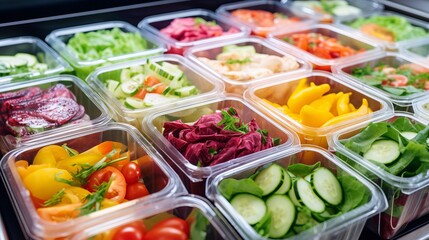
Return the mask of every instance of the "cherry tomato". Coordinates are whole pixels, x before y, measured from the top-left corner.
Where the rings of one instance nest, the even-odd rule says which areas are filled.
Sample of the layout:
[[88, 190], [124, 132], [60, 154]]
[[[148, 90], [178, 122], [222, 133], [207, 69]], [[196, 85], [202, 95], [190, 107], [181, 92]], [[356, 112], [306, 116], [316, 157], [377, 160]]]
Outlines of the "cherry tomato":
[[184, 232], [172, 227], [164, 227], [162, 228], [156, 228], [152, 229], [146, 234], [144, 239], [147, 240], [186, 240], [189, 238], [188, 237]]
[[121, 171], [123, 175], [125, 178], [127, 184], [132, 184], [138, 182], [138, 181], [141, 177], [141, 173], [140, 168], [136, 163], [133, 162], [129, 162], [123, 166]]
[[166, 219], [156, 224], [152, 227], [152, 230], [156, 228], [161, 228], [170, 227], [175, 228], [183, 232], [188, 236], [189, 236], [189, 227], [188, 223], [184, 220], [180, 218], [176, 217], [177, 218], [172, 218]]
[[114, 235], [113, 236], [112, 240], [143, 240], [146, 232], [146, 228], [143, 222], [139, 220], [121, 227], [117, 229]]
[[126, 188], [126, 194], [125, 198], [128, 200], [132, 200], [135, 199], [149, 195], [149, 192], [144, 184], [139, 182], [137, 182], [133, 184], [128, 184]]
[[123, 175], [119, 170], [110, 166], [104, 168], [95, 172], [90, 176], [85, 188], [91, 192], [95, 192], [98, 186], [104, 182], [108, 182], [112, 178], [111, 184], [108, 190], [105, 195], [105, 198], [119, 202], [123, 201], [126, 193], [127, 184]]

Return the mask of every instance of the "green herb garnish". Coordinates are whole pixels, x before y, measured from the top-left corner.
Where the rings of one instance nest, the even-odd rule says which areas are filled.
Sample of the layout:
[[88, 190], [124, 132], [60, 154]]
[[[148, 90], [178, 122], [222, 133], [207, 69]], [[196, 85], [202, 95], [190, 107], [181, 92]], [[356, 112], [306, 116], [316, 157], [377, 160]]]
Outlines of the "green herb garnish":
[[243, 59], [228, 59], [225, 63], [229, 65], [236, 64], [244, 64], [252, 62], [250, 61], [252, 60], [248, 57], [247, 57]]
[[62, 149], [63, 148], [66, 150], [70, 157], [71, 157], [75, 156], [79, 154], [79, 152], [67, 146], [66, 142], [65, 144], [62, 145]]
[[44, 207], [47, 207], [54, 206], [61, 202], [63, 197], [64, 197], [65, 193], [65, 189], [64, 188], [62, 189], [51, 197], [50, 199], [46, 200], [43, 204]]
[[219, 126], [224, 125], [223, 129], [228, 130], [229, 130], [241, 133], [247, 133], [249, 131], [248, 126], [247, 124], [242, 124], [241, 120], [238, 117], [234, 116], [236, 113], [234, 109], [229, 107], [228, 111], [222, 110], [221, 111], [222, 115], [222, 119], [217, 125]]
[[87, 195], [85, 199], [86, 203], [79, 209], [80, 211], [80, 216], [86, 215], [96, 211], [100, 210], [101, 206], [101, 203], [104, 199], [105, 195], [109, 188], [111, 184], [113, 179], [111, 177], [108, 182], [102, 182], [97, 188], [96, 186], [96, 191], [91, 194]]

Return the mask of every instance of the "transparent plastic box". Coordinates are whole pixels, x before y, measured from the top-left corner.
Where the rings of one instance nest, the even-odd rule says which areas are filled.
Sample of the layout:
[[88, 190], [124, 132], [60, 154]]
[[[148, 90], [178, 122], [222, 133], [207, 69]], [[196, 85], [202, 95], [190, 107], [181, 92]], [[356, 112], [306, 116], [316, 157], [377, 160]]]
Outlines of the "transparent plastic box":
[[[358, 8], [361, 12], [359, 13], [350, 13], [339, 15], [332, 15], [322, 10], [312, 8], [308, 6], [302, 6], [293, 2], [292, 1], [292, 5], [296, 8], [300, 9], [303, 11], [313, 10], [320, 14], [322, 14], [322, 18], [321, 21], [323, 22], [330, 23], [339, 21], [353, 18], [361, 16], [361, 15], [381, 12], [384, 8], [384, 6], [380, 3], [376, 1], [372, 0], [368, 0], [364, 1], [360, 0], [346, 0], [347, 4], [351, 6]], [[286, 3], [290, 2], [291, 1], [287, 0]]]
[[[76, 98], [76, 103], [84, 107], [86, 116], [82, 118], [72, 121], [60, 126], [55, 126], [50, 129], [37, 130], [37, 133], [20, 137], [16, 137], [10, 134], [4, 135], [0, 135], [0, 146], [2, 153], [6, 153], [8, 151], [21, 146], [31, 145], [43, 142], [50, 139], [55, 136], [64, 134], [72, 130], [87, 127], [93, 127], [105, 124], [111, 120], [110, 116], [108, 115], [106, 107], [98, 96], [92, 92], [90, 88], [79, 79], [74, 76], [68, 75], [59, 75], [50, 77], [26, 81], [25, 83], [19, 84], [9, 84], [3, 85], [0, 94], [3, 94], [17, 91], [33, 87], [37, 87], [43, 90], [45, 90], [58, 84], [62, 84], [73, 93]], [[3, 108], [3, 102], [1, 105]], [[5, 112], [9, 110], [4, 110]]]
[[[253, 35], [264, 37], [268, 36], [269, 33], [280, 30], [284, 28], [291, 27], [297, 27], [303, 25], [317, 23], [319, 15], [314, 11], [310, 9], [307, 9], [299, 11], [288, 4], [283, 4], [277, 1], [265, 0], [260, 0], [258, 1], [244, 1], [233, 3], [224, 4], [219, 7], [216, 11], [216, 13], [229, 19], [238, 22], [247, 26], [251, 29]], [[232, 12], [239, 9], [260, 10], [267, 11], [273, 13], [279, 13], [284, 15], [288, 18], [292, 18], [297, 20], [296, 22], [282, 23], [281, 22], [269, 27], [260, 26], [256, 23], [243, 21], [232, 15]]]
[[119, 219], [112, 219], [94, 227], [87, 229], [84, 231], [71, 238], [71, 240], [92, 239], [92, 237], [99, 237], [105, 240], [111, 240], [113, 236], [112, 231], [135, 221], [143, 220], [147, 229], [160, 221], [173, 217], [178, 217], [187, 221], [190, 225], [196, 220], [195, 218], [196, 214], [200, 214], [208, 220], [207, 231], [207, 235], [204, 239], [239, 239], [236, 232], [232, 228], [230, 225], [207, 200], [201, 197], [193, 195], [182, 195], [164, 199], [147, 206], [138, 206], [132, 214], [123, 217]]
[[[308, 60], [313, 64], [313, 68], [317, 70], [323, 70], [330, 71], [332, 65], [334, 65], [356, 59], [365, 59], [375, 54], [382, 52], [381, 46], [367, 38], [359, 36], [344, 30], [335, 25], [319, 24], [305, 26], [298, 28], [293, 28], [279, 32], [275, 32], [269, 36], [269, 41], [284, 51], [289, 52], [297, 56], [302, 56], [302, 58]], [[284, 37], [288, 37], [294, 34], [303, 34], [306, 33], [315, 33], [325, 35], [325, 36], [337, 39], [342, 45], [350, 47], [357, 51], [356, 54], [345, 57], [340, 57], [332, 59], [322, 58], [301, 49], [283, 40]], [[363, 48], [364, 52], [358, 52]]]
[[[364, 36], [372, 39], [371, 41], [382, 46], [388, 50], [398, 50], [400, 47], [417, 42], [429, 37], [428, 35], [421, 37], [399, 41], [393, 42], [381, 39], [364, 33], [358, 29], [355, 29], [347, 25], [351, 22], [357, 19], [347, 19], [340, 21], [336, 23], [340, 25], [340, 27], [351, 33], [358, 34], [360, 38]], [[399, 16], [404, 18], [408, 20], [411, 25], [425, 29], [427, 33], [429, 29], [429, 25], [427, 22], [396, 13], [393, 12], [383, 11], [384, 12], [366, 14], [359, 17], [367, 18], [373, 16]]]
[[410, 111], [413, 101], [417, 100], [429, 94], [428, 90], [404, 96], [399, 96], [374, 86], [372, 86], [363, 82], [358, 78], [352, 75], [353, 68], [361, 68], [366, 66], [370, 66], [373, 68], [381, 64], [385, 64], [395, 68], [397, 68], [405, 64], [413, 65], [417, 72], [429, 72], [429, 66], [426, 67], [413, 59], [400, 53], [383, 53], [376, 56], [340, 64], [333, 66], [333, 72], [335, 76], [343, 79], [351, 84], [368, 92], [376, 96], [380, 96], [387, 99], [393, 103], [395, 107], [395, 110]]
[[297, 235], [287, 238], [290, 239], [358, 239], [367, 219], [384, 210], [387, 206], [386, 200], [381, 190], [376, 186], [365, 178], [355, 172], [327, 151], [320, 148], [304, 145], [301, 147], [292, 149], [263, 157], [253, 162], [245, 164], [235, 168], [229, 168], [224, 170], [209, 177], [208, 182], [208, 187], [206, 193], [209, 199], [213, 200], [216, 207], [218, 208], [237, 230], [243, 239], [267, 239], [262, 237], [238, 214], [227, 200], [219, 191], [218, 186], [222, 180], [228, 178], [241, 179], [249, 177], [253, 174], [261, 167], [271, 163], [275, 163], [285, 167], [293, 164], [300, 163], [307, 164], [302, 155], [310, 155], [314, 156], [313, 162], [320, 161], [321, 165], [338, 174], [339, 173], [355, 177], [358, 181], [364, 184], [367, 189], [371, 194], [369, 201], [365, 204], [341, 215], [321, 223]]
[[[62, 56], [69, 62], [74, 69], [77, 76], [84, 80], [85, 80], [88, 75], [97, 68], [104, 65], [109, 65], [109, 64], [126, 60], [133, 59], [162, 54], [165, 50], [164, 45], [160, 44], [149, 35], [142, 33], [139, 29], [128, 23], [120, 21], [112, 21], [108, 22], [104, 22], [59, 29], [55, 30], [48, 35], [45, 40]], [[147, 49], [142, 51], [117, 55], [100, 59], [88, 60], [81, 60], [72, 50], [68, 48], [67, 43], [75, 34], [93, 32], [100, 30], [110, 30], [114, 28], [117, 28], [126, 33], [139, 33], [147, 43]]]
[[427, 66], [429, 66], [429, 38], [427, 39], [421, 39], [421, 41], [402, 46], [399, 50], [399, 52], [411, 58], [421, 62]]
[[[141, 135], [135, 128], [125, 124], [113, 123], [104, 126], [77, 130], [66, 133], [43, 143], [35, 144], [10, 151], [3, 158], [1, 162], [1, 174], [11, 201], [22, 228], [27, 237], [33, 239], [67, 237], [82, 231], [93, 226], [104, 223], [108, 219], [118, 219], [122, 217], [135, 212], [135, 208], [144, 206], [186, 191], [177, 176], [165, 162], [160, 155]], [[54, 144], [59, 145], [66, 143], [68, 147], [72, 148], [80, 152], [84, 151], [104, 141], [111, 141], [120, 142], [126, 145], [130, 153], [130, 158], [135, 159], [143, 157], [146, 160], [141, 162], [140, 167], [144, 182], [150, 194], [133, 200], [123, 202], [115, 206], [62, 222], [53, 222], [42, 219], [38, 214], [34, 205], [31, 199], [30, 192], [25, 188], [24, 183], [19, 174], [15, 165], [16, 161], [25, 159], [30, 163], [39, 149], [45, 146]]]
[[4, 226], [3, 221], [1, 215], [0, 218], [0, 239], [5, 240], [9, 239], [8, 238], [7, 233]]
[[[193, 46], [220, 41], [225, 41], [231, 39], [235, 39], [244, 37], [248, 35], [250, 30], [245, 25], [237, 24], [219, 16], [209, 10], [199, 9], [192, 9], [181, 11], [168, 13], [150, 16], [143, 19], [138, 25], [139, 28], [157, 37], [159, 41], [165, 44], [168, 49], [167, 53], [183, 55], [186, 50]], [[201, 18], [207, 21], [213, 21], [223, 29], [223, 32], [227, 32], [231, 29], [236, 29], [236, 32], [215, 37], [186, 42], [181, 42], [166, 35], [160, 32], [160, 30], [166, 27], [174, 20], [179, 18]]]
[[[287, 79], [279, 79], [270, 84], [261, 85], [249, 88], [244, 94], [245, 100], [258, 109], [266, 114], [271, 118], [282, 125], [293, 129], [298, 135], [302, 144], [311, 144], [326, 148], [328, 147], [326, 137], [331, 132], [337, 131], [347, 126], [355, 124], [369, 119], [374, 120], [388, 114], [393, 114], [393, 107], [391, 103], [383, 99], [368, 94], [353, 86], [342, 81], [328, 72], [318, 71], [313, 71], [312, 73], [304, 74]], [[290, 96], [299, 83], [301, 79], [307, 79], [307, 83], [313, 83], [317, 85], [326, 83], [330, 85], [330, 90], [327, 94], [332, 93], [345, 92], [343, 93], [351, 92], [350, 102], [358, 108], [362, 103], [363, 98], [367, 99], [368, 105], [374, 112], [360, 117], [348, 119], [344, 121], [328, 126], [320, 127], [311, 127], [303, 124], [294, 119], [282, 111], [263, 100], [264, 99], [281, 105], [286, 104]], [[312, 159], [312, 156], [307, 157]]]
[[13, 73], [9, 75], [3, 75], [2, 70], [0, 73], [0, 84], [4, 84], [12, 82], [18, 82], [30, 79], [44, 76], [55, 75], [72, 70], [68, 63], [61, 58], [58, 54], [42, 41], [39, 39], [34, 37], [24, 36], [25, 37], [20, 37], [4, 39], [0, 41], [0, 56], [15, 56], [15, 54], [20, 53], [30, 54], [34, 56], [39, 63], [46, 64], [47, 69], [45, 70], [40, 69], [34, 70], [27, 69], [26, 71], [18, 73]]
[[[367, 222], [368, 227], [374, 232], [379, 234], [384, 239], [389, 239], [393, 237], [403, 229], [405, 228], [408, 223], [420, 217], [429, 212], [429, 178], [426, 171], [425, 175], [421, 174], [411, 177], [405, 177], [393, 175], [380, 167], [366, 160], [358, 154], [346, 148], [342, 141], [354, 136], [368, 125], [371, 121], [365, 121], [349, 128], [343, 129], [328, 136], [331, 151], [337, 154], [342, 160], [361, 173], [370, 179], [382, 188], [384, 193], [387, 198], [389, 206], [387, 210], [374, 217]], [[423, 121], [405, 112], [396, 112], [394, 116], [388, 116], [373, 122], [390, 122], [394, 120], [398, 117], [403, 117], [408, 118], [412, 122], [427, 125], [429, 121]]]
[[[220, 96], [216, 99], [195, 104], [190, 106], [172, 109], [165, 111], [151, 114], [143, 119], [143, 130], [150, 138], [157, 149], [166, 155], [166, 159], [179, 175], [190, 193], [195, 194], [204, 195], [205, 179], [210, 175], [229, 166], [239, 165], [248, 162], [254, 161], [262, 156], [273, 154], [279, 150], [299, 144], [296, 134], [282, 127], [254, 108], [240, 98], [229, 95], [224, 96]], [[269, 135], [274, 138], [280, 138], [281, 142], [279, 145], [224, 162], [213, 166], [199, 167], [193, 164], [184, 157], [162, 134], [162, 128], [165, 122], [176, 120], [181, 120], [185, 123], [195, 122], [203, 115], [214, 113], [217, 110], [221, 110], [230, 107], [234, 107], [244, 123], [248, 123], [250, 120], [255, 119], [260, 128], [268, 131]]]
[[[144, 116], [151, 112], [151, 111], [158, 112], [165, 109], [192, 104], [207, 99], [214, 98], [223, 91], [224, 87], [222, 83], [218, 81], [206, 76], [201, 70], [188, 60], [180, 56], [167, 54], [165, 55], [139, 60], [129, 61], [113, 65], [100, 68], [88, 77], [88, 84], [98, 93], [109, 108], [112, 116], [116, 121], [121, 121], [129, 123], [141, 130], [141, 122]], [[160, 103], [158, 105], [142, 109], [131, 109], [124, 106], [107, 88], [102, 82], [109, 79], [120, 80], [120, 70], [134, 66], [138, 66], [146, 64], [148, 60], [155, 63], [168, 62], [177, 65], [184, 73], [184, 74], [192, 85], [196, 86], [200, 93], [199, 94], [177, 99], [173, 99], [172, 101]]]
[[417, 117], [428, 120], [429, 122], [429, 97], [427, 96], [419, 100], [413, 102], [413, 107], [414, 115]]
[[[249, 37], [235, 40], [227, 41], [220, 43], [203, 45], [189, 49], [186, 53], [186, 57], [201, 66], [206, 72], [213, 75], [225, 83], [226, 92], [233, 93], [242, 94], [249, 86], [269, 82], [274, 78], [272, 77], [281, 76], [286, 77], [297, 74], [311, 71], [311, 64], [279, 49], [274, 45], [260, 38], [254, 37]], [[247, 46], [254, 46], [256, 53], [267, 54], [282, 57], [283, 56], [294, 59], [299, 65], [297, 69], [280, 73], [276, 73], [270, 76], [259, 77], [248, 80], [236, 80], [221, 73], [220, 73], [204, 62], [199, 59], [201, 57], [207, 58], [212, 60], [216, 59], [217, 55], [223, 52], [223, 48], [228, 45]]]

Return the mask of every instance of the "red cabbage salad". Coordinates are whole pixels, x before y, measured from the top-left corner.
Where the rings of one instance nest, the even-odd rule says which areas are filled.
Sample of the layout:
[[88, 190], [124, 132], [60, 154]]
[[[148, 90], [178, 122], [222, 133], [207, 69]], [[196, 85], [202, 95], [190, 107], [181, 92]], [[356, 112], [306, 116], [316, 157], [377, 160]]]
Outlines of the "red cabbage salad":
[[242, 122], [237, 112], [234, 108], [230, 107], [216, 112], [212, 114], [204, 115], [192, 125], [184, 123], [180, 120], [173, 121], [164, 123], [164, 127], [163, 136], [191, 163], [200, 167], [212, 166], [240, 157], [266, 149], [280, 144], [280, 139], [271, 137], [266, 130], [260, 128], [254, 119], [247, 123]]

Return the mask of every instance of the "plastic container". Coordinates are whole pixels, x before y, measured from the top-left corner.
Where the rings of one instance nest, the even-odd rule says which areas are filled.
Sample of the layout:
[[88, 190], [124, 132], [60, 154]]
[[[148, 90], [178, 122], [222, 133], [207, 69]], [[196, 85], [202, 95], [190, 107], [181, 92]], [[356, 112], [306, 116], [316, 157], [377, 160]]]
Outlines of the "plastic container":
[[[372, 39], [371, 41], [384, 47], [385, 49], [395, 51], [399, 49], [402, 46], [414, 43], [422, 40], [429, 37], [429, 35], [412, 39], [405, 40], [394, 42], [389, 41], [378, 38], [364, 33], [357, 29], [355, 29], [347, 25], [347, 24], [356, 19], [350, 20], [352, 19], [348, 19], [337, 22], [340, 26], [349, 32], [357, 34], [361, 37], [364, 36]], [[392, 12], [384, 11], [383, 12], [366, 14], [359, 17], [363, 17], [365, 18], [378, 15], [381, 16], [399, 16], [404, 18], [408, 20], [413, 26], [420, 27], [424, 28], [427, 33], [429, 29], [429, 25], [427, 22], [396, 13]]]
[[421, 41], [406, 45], [403, 46], [398, 50], [402, 53], [407, 56], [408, 56], [413, 59], [421, 62], [427, 66], [429, 66], [429, 39], [421, 39]]
[[45, 70], [40, 69], [36, 70], [31, 70], [27, 69], [26, 71], [20, 73], [16, 73], [6, 76], [0, 73], [0, 84], [4, 84], [12, 82], [17, 82], [34, 78], [51, 75], [57, 75], [64, 72], [72, 70], [68, 63], [61, 58], [60, 56], [41, 40], [37, 38], [33, 37], [26, 36], [24, 37], [20, 37], [4, 39], [0, 41], [0, 55], [13, 56], [18, 53], [23, 53], [30, 54], [35, 56], [39, 63], [43, 63], [47, 65], [47, 69]]
[[[143, 119], [143, 130], [153, 142], [156, 148], [163, 152], [166, 156], [166, 159], [179, 175], [190, 193], [195, 194], [204, 195], [205, 179], [210, 175], [217, 171], [221, 170], [228, 166], [238, 165], [247, 162], [254, 161], [262, 156], [270, 155], [282, 149], [290, 147], [299, 143], [295, 134], [275, 123], [260, 112], [239, 98], [227, 95], [228, 96], [220, 96], [216, 99], [195, 104], [191, 106], [172, 109], [165, 111], [151, 114]], [[186, 123], [198, 120], [200, 116], [213, 113], [218, 110], [230, 107], [234, 107], [244, 123], [248, 123], [251, 119], [255, 119], [260, 128], [267, 130], [269, 135], [273, 137], [280, 138], [281, 144], [277, 146], [224, 162], [213, 166], [199, 167], [188, 161], [162, 134], [163, 123], [179, 119]]]
[[322, 14], [322, 18], [321, 21], [323, 22], [330, 23], [334, 22], [353, 18], [358, 17], [365, 14], [369, 14], [381, 12], [384, 8], [384, 6], [380, 3], [376, 1], [370, 0], [366, 1], [354, 0], [346, 0], [347, 4], [351, 6], [358, 8], [360, 11], [360, 13], [351, 13], [347, 12], [347, 14], [340, 14], [334, 15], [326, 12], [321, 9], [316, 9], [309, 6], [302, 6], [298, 4], [295, 2], [291, 4], [296, 8], [300, 9], [303, 11], [313, 10], [320, 14]]
[[[48, 35], [45, 40], [62, 56], [71, 64], [75, 71], [77, 76], [84, 80], [93, 71], [100, 66], [131, 59], [133, 59], [162, 54], [165, 50], [164, 46], [149, 36], [139, 31], [140, 30], [128, 23], [120, 21], [110, 21], [108, 22], [104, 22], [59, 29], [55, 30]], [[114, 28], [118, 28], [124, 32], [139, 33], [147, 42], [147, 50], [132, 53], [122, 54], [104, 58], [92, 60], [81, 60], [72, 50], [68, 48], [67, 43], [75, 34], [80, 33], [94, 32], [100, 30], [110, 30]]]
[[425, 119], [429, 121], [429, 97], [426, 96], [420, 100], [414, 101], [413, 104], [413, 108], [415, 116], [419, 118]]
[[[150, 16], [143, 19], [138, 25], [139, 28], [150, 33], [151, 34], [157, 36], [160, 42], [164, 43], [168, 49], [167, 53], [172, 53], [182, 55], [189, 48], [196, 45], [212, 43], [218, 41], [225, 41], [231, 39], [241, 38], [247, 36], [250, 30], [246, 26], [237, 24], [219, 16], [210, 11], [202, 9], [191, 9], [182, 11], [168, 13]], [[187, 42], [180, 42], [160, 32], [160, 30], [168, 26], [173, 20], [180, 18], [201, 18], [207, 21], [213, 21], [222, 28], [225, 33], [231, 29], [236, 29], [237, 32], [222, 35], [217, 37]]]
[[207, 229], [207, 237], [201, 239], [239, 239], [237, 234], [212, 205], [206, 199], [193, 195], [184, 195], [172, 197], [167, 199], [163, 199], [151, 205], [145, 206], [138, 206], [131, 215], [124, 216], [119, 219], [112, 219], [94, 227], [87, 229], [73, 237], [71, 240], [92, 239], [91, 237], [99, 237], [103, 236], [105, 240], [111, 240], [112, 235], [109, 231], [120, 228], [119, 227], [135, 221], [143, 219], [144, 223], [147, 228], [165, 219], [172, 217], [178, 217], [185, 220], [190, 223], [195, 222], [195, 214], [200, 214], [206, 218], [208, 222]]
[[329, 169], [334, 172], [352, 176], [356, 178], [359, 182], [363, 183], [371, 194], [369, 201], [365, 204], [348, 212], [319, 224], [312, 228], [287, 239], [358, 239], [367, 219], [383, 210], [387, 207], [387, 202], [381, 190], [372, 183], [352, 170], [331, 154], [326, 151], [319, 148], [304, 145], [300, 148], [295, 148], [272, 155], [267, 155], [253, 162], [234, 168], [230, 168], [211, 176], [208, 181], [207, 195], [209, 199], [213, 200], [215, 205], [237, 229], [243, 239], [267, 239], [262, 237], [236, 212], [228, 201], [220, 193], [218, 189], [219, 184], [223, 179], [230, 178], [241, 179], [249, 177], [261, 167], [270, 163], [276, 163], [285, 167], [297, 163], [306, 163], [303, 159], [303, 155], [314, 155], [314, 162], [320, 161], [321, 165]]
[[[313, 71], [312, 73], [304, 74], [298, 77], [294, 77], [289, 79], [278, 79], [269, 84], [262, 85], [249, 88], [244, 94], [245, 100], [258, 109], [266, 114], [277, 122], [294, 130], [299, 135], [301, 144], [310, 144], [317, 145], [324, 148], [328, 148], [326, 137], [330, 132], [337, 131], [349, 125], [352, 125], [369, 119], [374, 120], [387, 114], [392, 114], [393, 112], [391, 103], [387, 101], [368, 94], [336, 77], [329, 73], [321, 71]], [[363, 117], [352, 118], [333, 125], [322, 127], [312, 127], [302, 124], [285, 113], [264, 101], [263, 99], [282, 105], [286, 104], [291, 94], [298, 84], [303, 78], [307, 78], [307, 84], [312, 82], [318, 85], [326, 83], [332, 87], [328, 93], [351, 92], [350, 102], [358, 108], [362, 103], [363, 98], [367, 99], [369, 107], [373, 110], [372, 114], [361, 116]], [[312, 156], [307, 157], [312, 159]]]
[[[382, 48], [379, 45], [368, 39], [343, 30], [336, 25], [316, 24], [317, 25], [305, 26], [298, 28], [290, 29], [280, 32], [276, 32], [269, 36], [269, 41], [270, 41], [284, 51], [289, 52], [297, 56], [302, 56], [302, 58], [308, 60], [313, 64], [313, 68], [317, 70], [323, 70], [330, 71], [332, 65], [334, 65], [356, 59], [365, 59], [375, 54], [382, 52]], [[350, 47], [358, 51], [362, 49], [366, 51], [358, 52], [354, 55], [332, 59], [322, 58], [310, 53], [282, 40], [284, 37], [288, 37], [294, 34], [299, 34], [302, 33], [318, 33], [338, 40], [342, 45]]]
[[[369, 124], [371, 121], [366, 121], [351, 127], [341, 130], [332, 134], [328, 137], [331, 150], [339, 154], [342, 159], [352, 167], [372, 180], [383, 189], [388, 201], [389, 207], [386, 211], [368, 221], [368, 227], [384, 239], [391, 238], [404, 229], [409, 222], [416, 219], [429, 212], [429, 197], [428, 193], [429, 189], [429, 177], [421, 174], [411, 177], [406, 177], [396, 176], [368, 161], [363, 159], [360, 155], [346, 148], [341, 141], [349, 138], [355, 135]], [[375, 122], [388, 122], [392, 121], [398, 117], [405, 117], [415, 122], [427, 125], [429, 122], [420, 120], [408, 113], [402, 112], [398, 112], [393, 116], [387, 116], [381, 119], [376, 120]]]
[[143, 65], [147, 63], [146, 59], [125, 62], [100, 68], [88, 77], [88, 82], [94, 91], [98, 93], [109, 108], [113, 119], [129, 123], [141, 130], [141, 122], [144, 116], [153, 111], [158, 112], [164, 109], [172, 108], [178, 106], [182, 106], [205, 100], [209, 98], [213, 98], [223, 91], [224, 87], [222, 83], [204, 75], [195, 65], [183, 57], [176, 55], [163, 55], [161, 56], [149, 58], [150, 61], [157, 63], [166, 61], [170, 63], [178, 65], [192, 85], [195, 85], [200, 92], [200, 94], [173, 100], [169, 102], [161, 103], [159, 105], [150, 107], [143, 109], [137, 109], [133, 110], [124, 106], [106, 87], [102, 82], [103, 80], [114, 79], [120, 80], [120, 70], [134, 66]]
[[0, 239], [3, 240], [7, 240], [8, 238], [7, 233], [4, 226], [3, 221], [1, 215], [0, 218]]
[[111, 119], [107, 112], [106, 107], [98, 96], [92, 92], [90, 88], [79, 79], [74, 76], [66, 75], [62, 75], [26, 81], [25, 83], [19, 84], [9, 84], [3, 85], [0, 94], [4, 93], [13, 92], [32, 87], [38, 87], [41, 89], [47, 89], [58, 84], [63, 84], [75, 95], [77, 103], [85, 108], [85, 115], [81, 120], [70, 122], [61, 126], [39, 132], [21, 137], [16, 137], [9, 134], [0, 136], [0, 147], [3, 154], [12, 149], [22, 146], [27, 146], [39, 143], [52, 139], [52, 137], [62, 135], [66, 132], [85, 127], [93, 127], [106, 124]]
[[341, 78], [350, 83], [361, 89], [363, 89], [373, 95], [382, 97], [388, 99], [394, 104], [396, 110], [411, 111], [412, 102], [428, 95], [429, 91], [425, 91], [404, 96], [398, 96], [388, 92], [375, 86], [372, 86], [361, 81], [359, 78], [355, 77], [351, 74], [354, 68], [361, 68], [367, 66], [375, 67], [381, 64], [385, 64], [396, 68], [402, 65], [407, 64], [411, 64], [415, 65], [418, 71], [424, 71], [429, 72], [429, 66], [426, 67], [413, 59], [409, 57], [399, 53], [382, 53], [382, 54], [364, 59], [362, 59], [333, 66], [333, 72], [337, 77]]
[[[165, 163], [159, 154], [139, 133], [136, 129], [128, 125], [113, 123], [105, 126], [83, 129], [72, 131], [44, 142], [21, 148], [8, 152], [3, 158], [1, 162], [1, 174], [11, 201], [16, 213], [18, 219], [25, 234], [31, 239], [67, 237], [82, 231], [93, 226], [104, 223], [108, 219], [119, 219], [124, 216], [134, 213], [136, 207], [141, 207], [186, 191], [177, 176]], [[52, 144], [57, 144], [61, 145], [67, 142], [67, 146], [81, 152], [104, 141], [113, 141], [120, 142], [128, 146], [131, 159], [136, 159], [140, 157], [148, 156], [152, 159], [142, 164], [140, 168], [145, 184], [149, 191], [150, 195], [133, 200], [124, 202], [115, 206], [62, 222], [52, 222], [41, 219], [37, 213], [34, 205], [30, 197], [30, 193], [25, 187], [21, 179], [15, 166], [16, 161], [24, 159], [28, 159], [30, 163], [39, 149]]]
[[[308, 24], [313, 24], [317, 22], [320, 16], [310, 9], [298, 11], [290, 6], [276, 1], [266, 0], [261, 0], [257, 1], [244, 1], [233, 3], [224, 4], [219, 7], [216, 11], [216, 13], [229, 19], [238, 22], [247, 26], [251, 29], [253, 35], [265, 37], [271, 32], [278, 31], [286, 27], [286, 28], [291, 26], [295, 27]], [[260, 10], [267, 11], [273, 13], [279, 13], [284, 15], [288, 18], [293, 18], [297, 20], [296, 22], [283, 23], [281, 22], [269, 27], [264, 27], [249, 21], [243, 21], [235, 17], [231, 13], [234, 11], [239, 9]]]
[[[286, 77], [297, 74], [311, 71], [311, 65], [307, 62], [296, 57], [286, 52], [282, 51], [272, 44], [271, 44], [263, 39], [255, 37], [249, 37], [236, 40], [227, 41], [220, 43], [212, 44], [191, 48], [185, 55], [200, 66], [204, 68], [205, 72], [213, 75], [225, 84], [226, 92], [233, 93], [242, 94], [249, 86], [271, 81], [273, 77], [280, 76]], [[222, 53], [223, 47], [228, 45], [249, 46], [253, 46], [257, 53], [273, 55], [279, 57], [283, 56], [294, 59], [300, 65], [297, 69], [280, 73], [276, 73], [270, 76], [264, 77], [259, 77], [249, 80], [236, 80], [222, 74], [215, 70], [207, 64], [198, 58], [203, 57], [214, 60], [218, 54]]]

